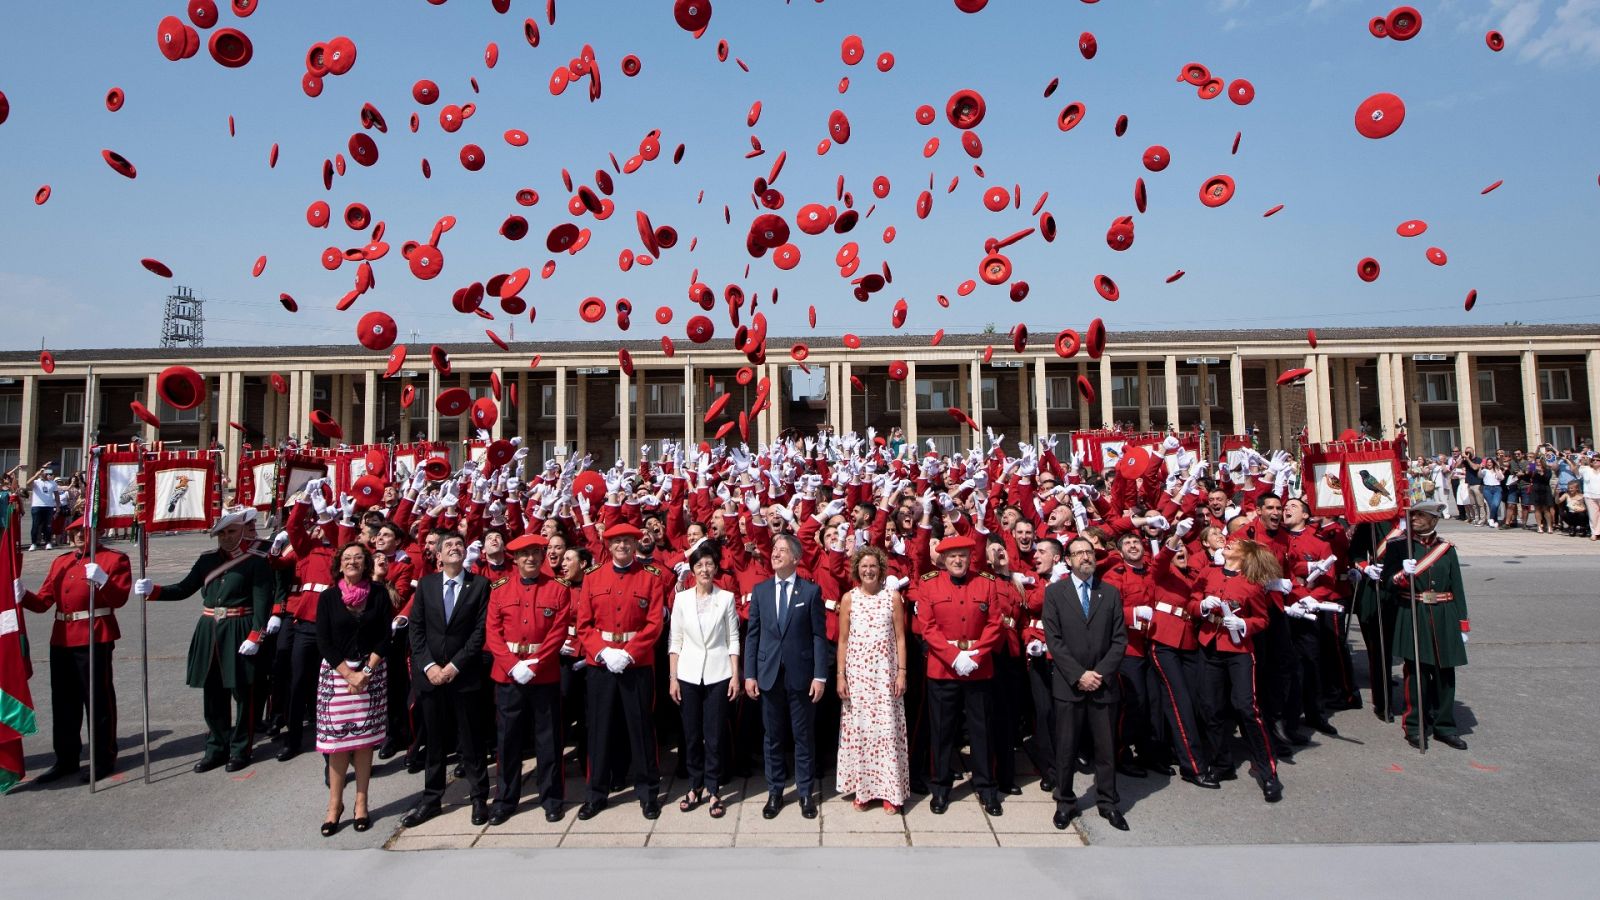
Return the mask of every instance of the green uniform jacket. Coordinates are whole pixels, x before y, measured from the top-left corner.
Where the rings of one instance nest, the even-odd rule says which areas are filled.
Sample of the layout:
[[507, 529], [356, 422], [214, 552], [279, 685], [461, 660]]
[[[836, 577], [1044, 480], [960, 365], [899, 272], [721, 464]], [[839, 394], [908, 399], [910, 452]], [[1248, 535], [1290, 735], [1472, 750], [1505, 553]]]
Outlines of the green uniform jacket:
[[[1389, 528], [1389, 522], [1377, 523], [1363, 523], [1358, 526], [1349, 551], [1351, 560], [1366, 560], [1370, 554], [1375, 561], [1383, 561], [1384, 546], [1372, 546], [1382, 540]], [[1374, 620], [1379, 615], [1380, 601], [1388, 590], [1379, 583], [1364, 576], [1354, 584], [1352, 609], [1359, 620], [1366, 622]]]
[[265, 558], [248, 552], [244, 560], [207, 584], [206, 576], [231, 558], [218, 549], [200, 555], [188, 575], [176, 584], [160, 586], [152, 599], [162, 601], [181, 601], [199, 591], [205, 608], [250, 608], [252, 614], [220, 619], [204, 615], [198, 618], [189, 649], [187, 664], [187, 684], [191, 687], [204, 687], [209, 669], [214, 661], [219, 664], [222, 683], [228, 689], [250, 686], [255, 681], [255, 658], [238, 655], [238, 648], [248, 637], [259, 643], [273, 605], [275, 578]]
[[[1455, 667], [1467, 665], [1466, 643], [1462, 637], [1462, 622], [1469, 619], [1458, 557], [1453, 546], [1433, 565], [1416, 577], [1415, 588], [1418, 595], [1427, 590], [1452, 593], [1451, 601], [1435, 604], [1417, 603], [1417, 624], [1420, 630], [1420, 640], [1414, 639], [1410, 586], [1400, 587], [1394, 583], [1395, 574], [1403, 574], [1403, 562], [1408, 556], [1408, 541], [1401, 539], [1389, 543], [1383, 559], [1383, 582], [1388, 600], [1398, 608], [1393, 650], [1394, 657], [1406, 660], [1416, 660], [1420, 648], [1420, 662], [1427, 665]], [[1415, 558], [1422, 559], [1431, 550], [1414, 541]]]

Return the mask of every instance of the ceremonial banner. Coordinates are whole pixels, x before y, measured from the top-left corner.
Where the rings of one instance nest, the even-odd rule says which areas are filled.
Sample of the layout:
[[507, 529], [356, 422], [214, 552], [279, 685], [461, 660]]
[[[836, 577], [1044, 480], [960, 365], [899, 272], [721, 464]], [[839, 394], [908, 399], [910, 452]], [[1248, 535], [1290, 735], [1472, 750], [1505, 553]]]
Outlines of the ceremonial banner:
[[145, 529], [154, 532], [206, 529], [212, 525], [220, 512], [221, 498], [217, 464], [210, 453], [167, 453], [144, 461], [141, 480], [141, 518]]
[[22, 737], [36, 731], [36, 722], [28, 679], [31, 674], [27, 643], [19, 602], [22, 589], [19, 536], [20, 528], [20, 509], [9, 494], [0, 494], [0, 794], [16, 784], [25, 774]]
[[1337, 451], [1331, 452], [1323, 445], [1310, 445], [1305, 448], [1302, 459], [1302, 483], [1305, 499], [1310, 506], [1312, 515], [1333, 517], [1345, 515], [1347, 510], [1347, 493], [1345, 482], [1343, 454]]
[[240, 457], [236, 479], [236, 502], [242, 505], [250, 506], [260, 511], [270, 511], [279, 503], [278, 486], [279, 452], [275, 449], [264, 449], [244, 454]]
[[421, 463], [432, 457], [450, 458], [448, 446], [443, 442], [420, 441], [412, 443], [396, 445], [392, 459], [392, 481], [398, 484], [402, 484], [410, 480]]
[[114, 529], [131, 527], [135, 524], [140, 490], [143, 453], [138, 451], [107, 448], [100, 455], [102, 470], [99, 480], [100, 490], [100, 523], [103, 527]]
[[1396, 459], [1393, 449], [1381, 449], [1347, 451], [1344, 458], [1345, 472], [1346, 517], [1350, 522], [1381, 521], [1397, 518], [1401, 511], [1401, 499], [1405, 493], [1400, 460]]
[[297, 452], [284, 455], [279, 477], [281, 489], [279, 503], [287, 503], [289, 499], [302, 492], [308, 482], [316, 478], [327, 477], [329, 469], [327, 461], [319, 456]]

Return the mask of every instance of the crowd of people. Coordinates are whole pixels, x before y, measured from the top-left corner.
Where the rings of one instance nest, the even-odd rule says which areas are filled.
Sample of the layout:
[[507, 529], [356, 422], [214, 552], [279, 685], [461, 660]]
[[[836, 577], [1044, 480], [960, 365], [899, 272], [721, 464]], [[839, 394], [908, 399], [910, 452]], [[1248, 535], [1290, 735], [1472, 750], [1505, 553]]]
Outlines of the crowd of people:
[[[686, 787], [677, 809], [724, 816], [730, 779], [761, 771], [770, 787], [762, 815], [779, 816], [792, 780], [801, 816], [815, 817], [826, 772], [858, 808], [900, 813], [915, 793], [942, 815], [961, 779], [990, 816], [1021, 790], [1019, 755], [1055, 798], [1060, 829], [1079, 813], [1075, 773], [1093, 771], [1093, 803], [1111, 826], [1126, 830], [1117, 779], [1174, 777], [1201, 791], [1238, 778], [1241, 756], [1266, 803], [1286, 795], [1279, 763], [1311, 748], [1313, 733], [1338, 734], [1330, 715], [1363, 707], [1402, 721], [1404, 738], [1466, 748], [1453, 722], [1454, 668], [1464, 664], [1469, 621], [1455, 549], [1434, 530], [1445, 509], [1431, 498], [1412, 503], [1408, 522], [1353, 523], [1311, 516], [1290, 453], [1244, 451], [1210, 463], [1171, 438], [1103, 471], [1078, 455], [1058, 456], [1055, 437], [1013, 444], [991, 431], [978, 449], [952, 455], [826, 429], [759, 447], [653, 444], [602, 472], [578, 455], [533, 463], [515, 438], [453, 471], [445, 460], [381, 473], [387, 487], [365, 502], [315, 478], [289, 497], [279, 522], [258, 533], [255, 509], [230, 508], [211, 529], [218, 543], [171, 585], [132, 579], [126, 555], [105, 545], [87, 561], [83, 519], [66, 526], [72, 544], [24, 605], [56, 614], [50, 649], [57, 763], [40, 782], [79, 773], [91, 625], [97, 654], [95, 778], [115, 771], [115, 699], [109, 687], [117, 609], [130, 599], [203, 602], [188, 653], [187, 684], [202, 690], [208, 741], [196, 771], [250, 766], [262, 722], [285, 762], [312, 746], [328, 760], [324, 835], [340, 830], [349, 773], [355, 772], [354, 828], [372, 826], [366, 791], [375, 761], [401, 756], [424, 787], [402, 824], [416, 826], [440, 812], [450, 764], [467, 785], [474, 823], [504, 824], [523, 801], [525, 759], [535, 759], [528, 790], [551, 822], [567, 813], [563, 764], [569, 738], [587, 764], [577, 817], [589, 819], [629, 787], [647, 819], [661, 815], [659, 758], [674, 758]], [[1348, 643], [1351, 617], [1360, 619], [1372, 689], [1364, 702]], [[1395, 702], [1390, 681], [1398, 661], [1411, 699]]]
[[1523, 528], [1543, 534], [1556, 534], [1600, 540], [1600, 455], [1588, 450], [1558, 450], [1554, 445], [1543, 444], [1532, 451], [1502, 450], [1480, 456], [1470, 447], [1411, 461], [1410, 475], [1421, 494], [1437, 501], [1444, 507], [1446, 516], [1472, 525], [1494, 529]]

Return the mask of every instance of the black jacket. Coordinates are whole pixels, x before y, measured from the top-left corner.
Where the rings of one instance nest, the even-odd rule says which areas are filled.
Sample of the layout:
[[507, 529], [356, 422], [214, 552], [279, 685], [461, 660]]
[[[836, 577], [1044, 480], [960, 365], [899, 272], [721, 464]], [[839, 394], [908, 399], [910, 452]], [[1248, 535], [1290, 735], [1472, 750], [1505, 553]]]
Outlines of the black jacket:
[[[1090, 613], [1086, 621], [1073, 579], [1069, 576], [1053, 583], [1046, 588], [1043, 607], [1043, 616], [1046, 641], [1054, 663], [1053, 694], [1058, 699], [1083, 700], [1099, 703], [1114, 702], [1121, 698], [1117, 672], [1127, 647], [1127, 638], [1121, 597], [1117, 587], [1094, 580], [1091, 589]], [[1085, 671], [1092, 669], [1102, 677], [1102, 687], [1090, 695], [1078, 690], [1077, 683]]]
[[389, 637], [393, 611], [388, 588], [382, 583], [372, 582], [369, 596], [361, 612], [356, 616], [345, 606], [339, 586], [335, 584], [319, 594], [316, 625], [319, 656], [332, 668], [345, 661], [364, 661], [374, 654], [381, 654]]
[[444, 617], [442, 572], [433, 572], [419, 580], [413, 600], [413, 611], [409, 624], [414, 683], [418, 691], [426, 693], [436, 689], [423, 672], [431, 663], [442, 667], [453, 663], [459, 674], [449, 686], [457, 690], [472, 690], [481, 686], [485, 673], [482, 665], [486, 616], [490, 591], [487, 580], [463, 570], [462, 583], [449, 624]]

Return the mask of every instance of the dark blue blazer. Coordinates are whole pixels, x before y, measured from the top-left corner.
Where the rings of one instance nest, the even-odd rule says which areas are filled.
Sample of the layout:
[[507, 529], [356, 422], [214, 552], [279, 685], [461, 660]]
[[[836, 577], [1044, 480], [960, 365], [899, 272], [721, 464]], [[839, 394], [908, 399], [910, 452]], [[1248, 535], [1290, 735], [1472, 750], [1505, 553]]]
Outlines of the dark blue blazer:
[[782, 668], [785, 688], [795, 691], [808, 690], [814, 679], [827, 680], [830, 668], [824, 604], [818, 584], [795, 575], [787, 620], [779, 625], [777, 583], [774, 577], [755, 585], [749, 609], [746, 636], [742, 647], [745, 679], [755, 679], [761, 691], [773, 690]]

